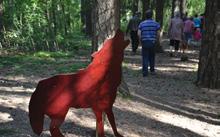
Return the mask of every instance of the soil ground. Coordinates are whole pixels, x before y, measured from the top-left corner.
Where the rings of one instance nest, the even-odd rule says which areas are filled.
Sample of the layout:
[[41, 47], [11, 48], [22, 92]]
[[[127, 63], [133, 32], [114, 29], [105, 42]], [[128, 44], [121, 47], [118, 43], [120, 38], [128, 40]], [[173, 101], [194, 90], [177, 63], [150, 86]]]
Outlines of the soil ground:
[[[151, 75], [143, 78], [141, 72], [141, 63], [140, 48], [135, 56], [131, 54], [130, 47], [126, 49], [123, 74], [131, 93], [131, 97], [125, 98], [118, 96], [114, 105], [114, 112], [118, 129], [120, 133], [126, 137], [220, 137], [220, 90], [215, 90], [200, 88], [194, 85], [196, 78], [198, 59], [198, 49], [190, 49], [186, 53], [190, 60], [184, 62], [180, 61], [180, 54], [176, 57], [169, 57], [167, 40], [163, 40], [164, 53], [160, 53], [156, 55], [156, 75]], [[36, 86], [38, 81], [43, 78], [47, 77], [50, 75], [36, 76], [27, 75], [7, 76], [4, 75], [6, 71], [10, 71], [10, 69], [2, 69], [0, 72], [0, 137], [35, 137], [30, 126], [28, 116], [28, 105], [30, 97]], [[66, 137], [95, 137], [95, 120], [94, 115], [90, 109], [70, 109], [61, 129], [65, 136]], [[44, 130], [41, 136], [46, 137], [50, 136], [48, 129], [49, 127], [49, 120], [47, 117], [45, 120]], [[113, 134], [108, 122], [106, 122], [105, 127], [106, 137], [113, 137]]]

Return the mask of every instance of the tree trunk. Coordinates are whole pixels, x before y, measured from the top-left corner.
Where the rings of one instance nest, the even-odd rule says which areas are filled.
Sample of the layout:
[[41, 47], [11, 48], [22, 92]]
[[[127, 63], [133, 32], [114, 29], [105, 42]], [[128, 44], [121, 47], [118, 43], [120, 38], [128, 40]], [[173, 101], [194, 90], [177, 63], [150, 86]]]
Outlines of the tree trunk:
[[174, 14], [176, 6], [176, 0], [172, 0], [172, 7], [171, 16], [173, 19], [174, 15]]
[[0, 0], [0, 50], [3, 46], [2, 42], [3, 40], [3, 0]]
[[163, 52], [163, 49], [161, 45], [161, 41], [163, 34], [163, 28], [162, 30], [163, 22], [163, 17], [164, 13], [163, 15], [164, 11], [163, 13], [164, 8], [165, 0], [156, 0], [156, 21], [159, 22], [159, 23], [161, 27], [161, 32], [160, 30], [159, 35], [157, 41], [156, 48], [156, 52], [160, 53]]
[[60, 1], [62, 10], [62, 17], [63, 21], [61, 21], [62, 25], [63, 23], [64, 33], [66, 36], [68, 33], [67, 28], [67, 24], [65, 10], [65, 5], [64, 1]]
[[[93, 30], [92, 43], [92, 53], [97, 50], [100, 49], [105, 39], [111, 37], [115, 34], [116, 30], [120, 28], [120, 0], [107, 0], [109, 1], [101, 0], [93, 0], [93, 4], [92, 17]], [[119, 89], [119, 91], [120, 93], [120, 89], [126, 89], [127, 85], [123, 80], [123, 77], [121, 83], [122, 83]], [[128, 88], [126, 92], [129, 92]], [[125, 92], [125, 90], [121, 90], [121, 91]]]
[[134, 15], [136, 11], [137, 13], [138, 9], [138, 4], [139, 0], [133, 0], [132, 3], [133, 1], [132, 8], [132, 14]]
[[[120, 26], [120, 0], [111, 0], [107, 1], [103, 0], [94, 0], [93, 4], [92, 18], [93, 30], [92, 49], [92, 54], [95, 50], [96, 51], [101, 48], [102, 44], [106, 38], [110, 37], [114, 36], [113, 35]], [[122, 76], [122, 81], [120, 86], [119, 88], [119, 92], [124, 95], [130, 95], [128, 87]]]
[[[98, 40], [97, 42], [99, 46], [101, 46], [105, 39], [113, 35], [119, 27], [120, 25], [120, 18], [119, 20], [120, 14], [119, 7], [120, 3], [119, 0], [111, 0], [107, 1], [101, 0], [96, 0], [96, 5], [94, 9], [93, 7], [93, 14], [96, 14], [94, 15], [93, 16], [93, 24], [96, 24], [92, 27], [94, 27], [93, 32], [93, 34], [98, 36]], [[94, 48], [94, 50], [99, 50], [95, 48]]]
[[92, 8], [93, 6], [92, 13], [92, 43], [91, 54], [96, 51], [98, 50], [98, 32], [97, 23], [99, 15], [98, 16], [98, 11], [97, 6], [98, 8], [98, 4], [97, 0], [91, 0], [93, 1]]
[[56, 6], [58, 5], [55, 4], [55, 0], [53, 0], [52, 3], [52, 8], [53, 22], [53, 26], [54, 32], [53, 32], [56, 37], [57, 31], [57, 27], [56, 14]]
[[142, 7], [143, 5], [142, 10], [142, 20], [143, 20], [147, 19], [145, 18], [146, 14], [145, 16], [146, 11], [150, 8], [150, 0], [142, 0]]
[[92, 34], [92, 11], [93, 5], [91, 0], [90, 1], [86, 0], [81, 0], [81, 14], [82, 30], [87, 34], [85, 35], [91, 36]]
[[86, 0], [81, 0], [81, 17], [82, 29], [84, 29], [85, 23], [85, 17], [86, 11], [85, 13], [86, 7]]
[[91, 0], [90, 1], [86, 1], [86, 5], [83, 6], [85, 6], [84, 9], [85, 13], [84, 15], [84, 19], [85, 23], [84, 21], [85, 31], [86, 35], [91, 36], [92, 34], [92, 7], [93, 9]]
[[205, 24], [205, 33], [203, 38], [202, 45], [200, 53], [199, 66], [198, 70], [197, 83], [200, 86], [210, 88], [220, 88], [220, 17], [220, 1], [218, 0], [206, 0]]
[[186, 0], [180, 0], [180, 13], [182, 19], [183, 17], [186, 12]]
[[0, 0], [0, 36], [2, 36], [3, 22], [3, 0]]

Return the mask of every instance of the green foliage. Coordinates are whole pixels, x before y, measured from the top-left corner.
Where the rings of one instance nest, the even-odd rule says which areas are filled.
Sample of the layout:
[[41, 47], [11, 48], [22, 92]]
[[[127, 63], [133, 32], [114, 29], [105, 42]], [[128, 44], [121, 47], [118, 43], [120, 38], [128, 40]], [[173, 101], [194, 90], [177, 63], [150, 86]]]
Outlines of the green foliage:
[[3, 75], [16, 75], [23, 74], [31, 76], [29, 75], [48, 75], [48, 74], [52, 75], [62, 73], [71, 73], [76, 71], [79, 69], [84, 68], [88, 65], [89, 61], [82, 61], [78, 60], [77, 62], [73, 62], [75, 56], [81, 56], [81, 54], [72, 52], [47, 52], [41, 51], [32, 54], [11, 56], [0, 57], [0, 68], [3, 69], [6, 67], [9, 71], [5, 74]]
[[193, 15], [198, 14], [199, 15], [204, 13], [205, 11], [205, 0], [188, 0], [187, 3], [187, 11], [189, 16], [195, 16]]
[[[187, 0], [186, 3], [186, 11], [187, 11], [189, 16], [194, 16], [196, 14], [200, 14], [204, 13], [205, 9], [205, 0]], [[123, 8], [122, 8], [121, 12], [122, 16], [121, 17], [121, 26], [123, 30], [125, 30], [129, 19], [131, 18], [132, 14], [132, 4], [133, 0], [125, 0], [120, 2]], [[163, 13], [164, 13], [163, 27], [165, 31], [167, 30], [169, 21], [170, 21], [171, 16], [172, 0], [165, 0], [165, 5]], [[151, 0], [151, 3], [150, 8], [154, 10], [155, 6], [155, 2]], [[142, 7], [139, 6], [139, 11], [142, 11]]]
[[3, 36], [1, 42], [4, 48], [17, 50], [24, 51], [30, 51], [45, 50], [49, 51], [60, 50], [69, 50], [71, 45], [71, 41], [73, 38], [75, 32], [80, 30], [81, 23], [80, 16], [80, 0], [67, 0], [63, 1], [57, 0], [49, 0], [45, 1], [37, 0], [20, 0], [18, 1], [12, 0], [8, 1], [4, 1], [3, 5], [4, 11], [3, 18], [4, 22], [3, 27], [4, 25]]
[[[0, 35], [1, 39], [0, 41], [3, 48], [12, 50], [17, 51], [57, 51], [59, 50], [64, 51], [68, 51], [79, 50], [83, 46], [90, 47], [90, 39], [85, 39], [81, 31], [82, 24], [81, 21], [81, 0], [48, 0], [44, 1], [40, 0], [7, 0], [3, 2], [3, 35]], [[121, 27], [125, 32], [127, 25], [128, 21], [132, 15], [132, 10], [134, 6], [133, 0], [121, 0]], [[204, 12], [205, 8], [205, 0], [187, 0], [187, 11], [191, 17], [197, 13], [200, 14]], [[171, 0], [166, 0], [164, 10], [164, 27], [166, 31], [171, 14]], [[155, 9], [155, 2], [151, 0], [150, 8]], [[139, 11], [141, 11], [141, 4], [138, 5]], [[90, 0], [85, 2], [91, 2]]]

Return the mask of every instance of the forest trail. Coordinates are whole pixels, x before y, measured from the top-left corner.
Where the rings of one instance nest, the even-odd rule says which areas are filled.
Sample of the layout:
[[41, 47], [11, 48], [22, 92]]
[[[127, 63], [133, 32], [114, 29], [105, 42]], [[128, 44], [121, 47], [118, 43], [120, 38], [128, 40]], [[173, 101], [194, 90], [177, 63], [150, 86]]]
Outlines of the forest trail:
[[[165, 53], [156, 54], [156, 75], [150, 75], [147, 77], [143, 78], [141, 72], [141, 64], [140, 47], [137, 54], [138, 55], [131, 55], [130, 47], [126, 49], [125, 60], [123, 65], [125, 69], [123, 70], [124, 78], [128, 85], [132, 96], [128, 98], [117, 97], [114, 107], [114, 111], [117, 125], [120, 133], [126, 137], [220, 137], [220, 91], [218, 90], [205, 89], [196, 87], [193, 83], [196, 79], [198, 59], [198, 49], [186, 51], [190, 61], [182, 62], [180, 61], [179, 57], [170, 57], [167, 51], [168, 47], [168, 41], [164, 39], [163, 42]], [[42, 77], [20, 75], [15, 77], [9, 77], [4, 75], [4, 70], [0, 70], [0, 137], [32, 137], [36, 136], [33, 134], [29, 124], [28, 113], [28, 105], [30, 97], [35, 88], [37, 83]], [[91, 109], [71, 109], [68, 114], [64, 123], [61, 128], [65, 136], [66, 137], [95, 137], [95, 119]], [[49, 137], [49, 119], [46, 118], [42, 137]], [[105, 128], [107, 137], [113, 137], [112, 131], [107, 121], [106, 123]]]

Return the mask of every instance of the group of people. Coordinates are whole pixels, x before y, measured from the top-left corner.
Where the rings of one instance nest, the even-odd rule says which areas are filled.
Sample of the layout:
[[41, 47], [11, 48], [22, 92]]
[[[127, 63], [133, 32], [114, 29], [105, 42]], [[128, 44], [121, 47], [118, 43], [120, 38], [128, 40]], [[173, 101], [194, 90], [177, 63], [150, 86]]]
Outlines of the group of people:
[[[136, 12], [135, 14], [130, 20], [128, 24], [126, 32], [127, 34], [130, 32], [131, 43], [132, 49], [132, 53], [135, 54], [137, 50], [139, 43], [141, 43], [142, 47], [142, 71], [143, 77], [149, 76], [148, 75], [148, 66], [150, 66], [150, 73], [153, 74], [155, 73], [155, 49], [158, 32], [160, 29], [160, 24], [152, 19], [153, 15], [152, 9], [145, 12], [146, 18], [146, 20], [142, 21], [141, 21], [140, 17], [141, 13], [140, 12]], [[180, 45], [181, 44], [183, 48], [183, 50], [188, 46], [191, 40], [200, 41], [201, 41], [202, 36], [203, 24], [204, 20], [203, 17], [198, 17], [198, 15], [195, 16], [195, 18], [189, 18], [186, 16], [182, 19], [179, 12], [176, 12], [174, 16], [171, 20], [169, 24], [168, 34], [170, 39], [171, 50], [171, 54], [174, 54], [175, 54], [175, 52], [179, 51]], [[173, 47], [174, 49], [174, 53], [173, 52]]]
[[[169, 24], [168, 33], [170, 40], [170, 55], [172, 56], [176, 54], [179, 50], [181, 44], [183, 51], [191, 45], [195, 45], [198, 46], [201, 44], [202, 35], [202, 31], [204, 31], [203, 25], [204, 23], [204, 18], [202, 14], [200, 17], [197, 15], [196, 14], [194, 18], [192, 17], [187, 17], [187, 15], [184, 17], [182, 19], [179, 12], [176, 12], [174, 16], [171, 20]], [[174, 47], [174, 52], [173, 50]]]

